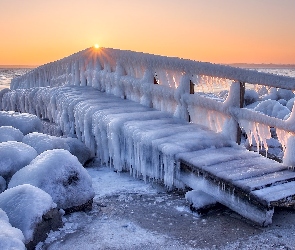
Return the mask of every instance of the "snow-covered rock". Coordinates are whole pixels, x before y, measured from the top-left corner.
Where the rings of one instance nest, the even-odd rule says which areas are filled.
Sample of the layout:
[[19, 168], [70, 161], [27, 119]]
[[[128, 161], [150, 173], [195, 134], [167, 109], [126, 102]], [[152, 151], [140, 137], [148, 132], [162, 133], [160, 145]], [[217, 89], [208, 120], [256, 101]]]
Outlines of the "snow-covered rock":
[[12, 226], [17, 228], [21, 230], [25, 238], [25, 243], [27, 244], [32, 241], [34, 241], [35, 233], [41, 233], [46, 236], [46, 231], [41, 232], [38, 227], [42, 222], [45, 216], [47, 221], [51, 221], [47, 214], [57, 207], [53, 201], [51, 196], [42, 190], [38, 188], [28, 184], [24, 184], [16, 187], [7, 189], [7, 190], [0, 194], [0, 207], [7, 215]]
[[254, 90], [246, 90], [245, 93], [244, 97], [245, 105], [247, 106], [257, 101], [258, 101], [259, 97], [258, 93]]
[[216, 205], [217, 202], [215, 198], [207, 194], [200, 190], [190, 190], [192, 191], [188, 191], [185, 195], [186, 200], [189, 202], [191, 210], [196, 210], [194, 211], [202, 212], [202, 210], [206, 211], [205, 210], [215, 205]]
[[23, 143], [27, 144], [31, 146], [36, 149], [37, 153], [40, 154], [45, 151], [47, 150], [58, 149], [64, 149], [68, 151], [77, 157], [81, 164], [83, 164], [90, 158], [91, 154], [90, 150], [81, 142], [78, 139], [74, 138], [65, 138], [53, 136], [36, 132], [32, 132], [34, 133], [27, 134], [23, 139]]
[[21, 142], [10, 141], [8, 142], [4, 142], [0, 143], [0, 175], [6, 179], [7, 180], [16, 172], [20, 169], [29, 164], [37, 155], [37, 153], [35, 149], [30, 146], [25, 144]]
[[91, 152], [89, 148], [83, 143], [77, 139], [75, 138], [67, 137], [69, 138], [64, 138], [64, 140], [67, 146], [65, 149], [78, 158], [79, 161], [83, 166], [85, 162], [90, 159], [91, 155]]
[[0, 177], [0, 193], [2, 193], [6, 188], [6, 181], [1, 175]]
[[5, 112], [7, 111], [0, 111], [0, 126], [12, 126], [20, 130], [23, 134], [27, 134], [31, 132], [40, 131], [41, 131], [42, 127], [42, 124], [40, 120], [37, 116], [26, 113], [20, 113], [11, 111]]
[[0, 144], [1, 142], [12, 141], [17, 141], [21, 142], [24, 136], [22, 132], [18, 129], [15, 128], [11, 126], [1, 126], [0, 129]]
[[286, 107], [291, 111], [292, 111], [295, 99], [295, 98], [292, 98], [287, 102]]
[[44, 152], [38, 156], [28, 165], [17, 172], [12, 178], [8, 186], [10, 188], [26, 183], [40, 188], [52, 196], [54, 202], [57, 203], [58, 207], [64, 209], [68, 209], [72, 207], [80, 206], [92, 200], [94, 196], [94, 192], [92, 186], [92, 180], [89, 174], [83, 167], [76, 157], [67, 151], [62, 149], [52, 149]]
[[256, 106], [254, 110], [257, 111], [261, 112], [269, 116], [274, 117], [281, 119], [286, 119], [288, 115], [289, 117], [290, 111], [289, 109], [278, 102], [274, 100], [265, 100]]
[[25, 241], [24, 236], [21, 230], [17, 228], [11, 226], [10, 222], [9, 224], [9, 219], [5, 212], [1, 209], [0, 210], [0, 249], [3, 250], [25, 250], [24, 239]]
[[294, 94], [293, 91], [285, 89], [283, 89], [279, 88], [277, 91], [278, 99], [283, 99], [287, 101], [293, 98], [294, 98]]

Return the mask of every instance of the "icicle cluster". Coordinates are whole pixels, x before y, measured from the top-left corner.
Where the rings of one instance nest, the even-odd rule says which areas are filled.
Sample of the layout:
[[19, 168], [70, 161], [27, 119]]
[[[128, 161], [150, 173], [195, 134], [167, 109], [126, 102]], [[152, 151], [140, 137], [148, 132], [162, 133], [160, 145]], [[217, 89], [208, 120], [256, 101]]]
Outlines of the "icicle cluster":
[[[6, 93], [3, 99], [4, 106], [8, 109], [18, 107], [24, 112], [30, 112], [58, 124], [65, 135], [76, 137], [91, 149], [92, 153], [104, 163], [108, 164], [119, 171], [124, 169], [128, 170], [135, 176], [141, 176], [145, 179], [150, 178], [157, 180], [163, 180], [167, 187], [178, 186], [179, 164], [177, 160], [177, 154], [209, 148], [218, 148], [232, 145], [232, 142], [221, 134], [216, 134], [210, 131], [180, 119], [174, 118], [171, 114], [146, 107], [133, 102], [100, 92], [90, 87], [72, 86], [66, 87], [38, 88], [23, 90], [16, 90]], [[15, 100], [15, 96], [20, 97]]]

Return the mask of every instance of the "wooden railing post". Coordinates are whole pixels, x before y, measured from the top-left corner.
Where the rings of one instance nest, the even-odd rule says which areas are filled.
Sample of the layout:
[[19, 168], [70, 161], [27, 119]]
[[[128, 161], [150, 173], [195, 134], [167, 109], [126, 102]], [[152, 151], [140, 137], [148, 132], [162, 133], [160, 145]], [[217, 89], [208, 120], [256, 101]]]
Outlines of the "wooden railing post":
[[[240, 92], [239, 99], [240, 101], [239, 108], [243, 108], [244, 107], [244, 103], [245, 89], [245, 84], [244, 82], [240, 82]], [[239, 123], [237, 123], [237, 141], [236, 141], [239, 146], [241, 143], [242, 131], [239, 125]]]
[[190, 79], [190, 94], [194, 94], [194, 85], [192, 81]]

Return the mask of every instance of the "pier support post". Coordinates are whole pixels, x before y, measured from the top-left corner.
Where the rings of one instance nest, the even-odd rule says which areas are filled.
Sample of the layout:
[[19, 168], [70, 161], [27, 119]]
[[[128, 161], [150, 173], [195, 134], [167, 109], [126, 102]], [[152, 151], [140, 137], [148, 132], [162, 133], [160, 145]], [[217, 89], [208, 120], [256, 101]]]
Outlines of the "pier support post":
[[[243, 108], [244, 107], [244, 103], [245, 89], [245, 82], [240, 82], [240, 92], [239, 99], [240, 101], [239, 108]], [[238, 123], [237, 124], [237, 141], [236, 141], [239, 146], [241, 143], [241, 139], [242, 131]]]

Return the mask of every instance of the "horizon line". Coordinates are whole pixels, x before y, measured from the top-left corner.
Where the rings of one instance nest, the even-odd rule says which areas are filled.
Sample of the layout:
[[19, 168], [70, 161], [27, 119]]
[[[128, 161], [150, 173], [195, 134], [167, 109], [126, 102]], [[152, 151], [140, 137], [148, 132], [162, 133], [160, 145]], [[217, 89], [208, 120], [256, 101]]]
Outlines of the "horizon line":
[[[272, 67], [289, 68], [295, 68], [295, 64], [276, 63], [219, 63], [217, 64], [224, 65], [225, 65], [237, 67], [254, 67], [252, 66], [258, 67], [262, 67], [266, 68], [269, 67], [274, 68]], [[2, 64], [4, 65], [0, 65], [0, 68], [36, 68], [43, 65], [45, 64], [36, 65], [24, 64], [7, 64], [9, 65]]]

